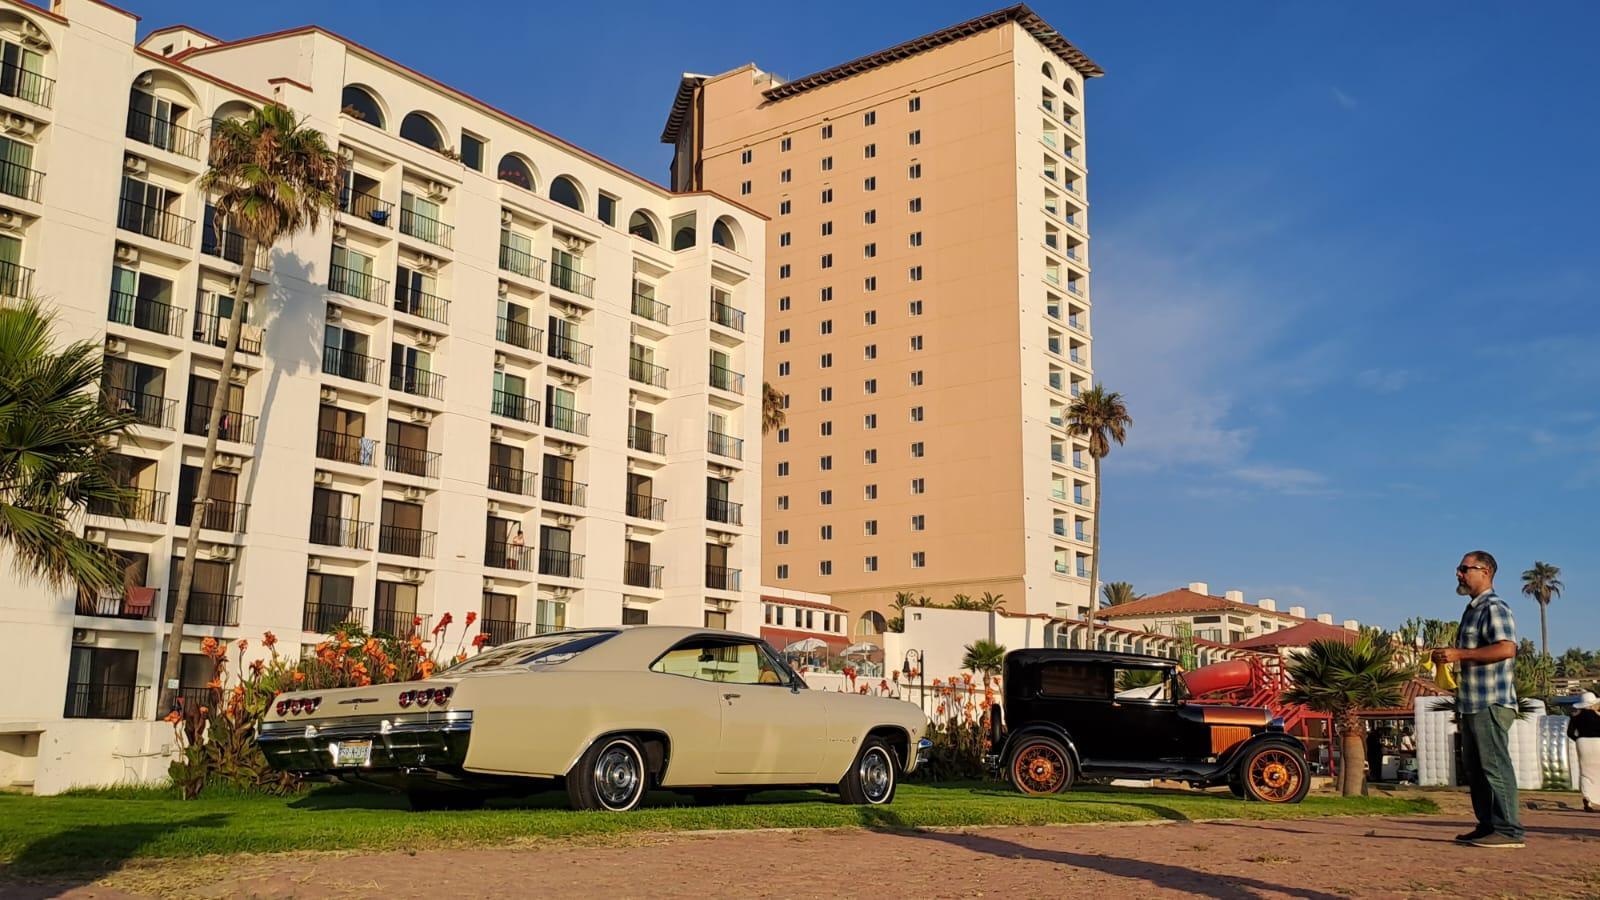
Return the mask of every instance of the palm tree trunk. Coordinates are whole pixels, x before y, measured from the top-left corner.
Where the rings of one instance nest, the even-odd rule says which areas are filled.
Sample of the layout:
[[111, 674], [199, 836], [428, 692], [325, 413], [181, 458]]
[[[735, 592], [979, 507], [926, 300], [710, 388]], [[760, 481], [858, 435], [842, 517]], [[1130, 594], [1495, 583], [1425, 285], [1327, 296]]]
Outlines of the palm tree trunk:
[[1338, 730], [1341, 743], [1341, 760], [1342, 770], [1340, 774], [1341, 795], [1348, 797], [1361, 796], [1364, 786], [1367, 766], [1364, 737], [1359, 716], [1352, 712], [1342, 716], [1338, 721]]
[[1096, 649], [1096, 615], [1099, 605], [1099, 591], [1098, 574], [1100, 566], [1100, 519], [1102, 490], [1101, 473], [1101, 457], [1091, 454], [1093, 460], [1094, 490], [1092, 517], [1093, 523], [1089, 609], [1088, 649], [1092, 650]]
[[[1540, 597], [1539, 601], [1541, 625], [1541, 651], [1544, 658], [1541, 662], [1545, 663], [1549, 661], [1547, 613], [1548, 598]], [[1550, 666], [1542, 664], [1540, 670], [1543, 675], [1543, 690], [1547, 697], [1551, 692], [1549, 677]]]
[[180, 567], [177, 593], [174, 597], [170, 628], [166, 644], [166, 658], [160, 682], [160, 700], [156, 711], [162, 715], [172, 708], [180, 673], [183, 633], [191, 591], [200, 531], [209, 503], [209, 489], [215, 467], [220, 426], [241, 330], [246, 288], [251, 282], [259, 244], [255, 238], [247, 236], [241, 263], [241, 271], [235, 283], [233, 302], [217, 391], [212, 403], [202, 464], [196, 486], [185, 551]]

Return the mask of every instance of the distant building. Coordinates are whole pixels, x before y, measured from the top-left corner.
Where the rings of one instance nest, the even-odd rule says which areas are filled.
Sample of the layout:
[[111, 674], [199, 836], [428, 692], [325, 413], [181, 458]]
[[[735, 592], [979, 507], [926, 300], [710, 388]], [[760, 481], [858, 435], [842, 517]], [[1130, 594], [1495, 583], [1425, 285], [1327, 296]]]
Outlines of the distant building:
[[[1186, 631], [1196, 638], [1235, 647], [1254, 638], [1309, 624], [1326, 626], [1314, 633], [1331, 635], [1338, 631], [1359, 632], [1359, 622], [1351, 619], [1336, 627], [1330, 614], [1307, 618], [1304, 607], [1292, 607], [1286, 612], [1279, 611], [1273, 599], [1263, 599], [1254, 604], [1245, 603], [1242, 592], [1230, 591], [1222, 596], [1211, 595], [1207, 583], [1197, 582], [1182, 588], [1102, 609], [1097, 617], [1108, 624], [1136, 631], [1151, 631], [1168, 636], [1179, 636]], [[1280, 645], [1269, 642], [1252, 646], [1261, 649], [1270, 649]], [[1293, 639], [1302, 639], [1314, 631], [1299, 632]]]

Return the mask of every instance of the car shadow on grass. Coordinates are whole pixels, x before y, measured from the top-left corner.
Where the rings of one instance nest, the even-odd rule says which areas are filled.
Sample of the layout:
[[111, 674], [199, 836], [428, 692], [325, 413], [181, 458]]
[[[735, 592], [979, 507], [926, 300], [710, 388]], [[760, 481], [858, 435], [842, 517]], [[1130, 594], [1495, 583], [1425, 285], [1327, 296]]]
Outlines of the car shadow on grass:
[[[1051, 803], [1083, 807], [1090, 806], [1109, 806], [1130, 807], [1144, 810], [1159, 818], [1171, 821], [1191, 821], [1191, 817], [1177, 809], [1157, 802], [1163, 796], [1187, 799], [1202, 798], [1206, 795], [1160, 789], [1115, 787], [1097, 785], [1081, 791], [1068, 791], [1061, 794], [1026, 797], [1028, 802]], [[1008, 800], [1024, 799], [1025, 795], [1001, 783], [989, 782], [925, 783], [918, 786], [934, 790], [957, 789], [970, 796], [985, 797]]]
[[[362, 809], [407, 811], [409, 802], [402, 793], [351, 785], [331, 785], [314, 789], [288, 803], [289, 808], [297, 811], [328, 812]], [[524, 795], [491, 796], [484, 808], [489, 811], [524, 811], [537, 810], [570, 811], [566, 793], [556, 788]], [[750, 795], [746, 803], [753, 806], [778, 806], [833, 802], [837, 798], [820, 791], [781, 790], [760, 792]], [[689, 795], [666, 791], [651, 791], [644, 799], [640, 809], [664, 809], [702, 806]]]
[[[181, 820], [107, 825], [81, 825], [50, 834], [27, 845], [6, 865], [0, 867], [0, 897], [54, 897], [70, 888], [89, 884], [120, 867], [153, 840], [186, 829], [227, 827], [229, 815], [225, 813], [210, 813]], [[47, 879], [49, 884], [6, 884], [12, 878]]]

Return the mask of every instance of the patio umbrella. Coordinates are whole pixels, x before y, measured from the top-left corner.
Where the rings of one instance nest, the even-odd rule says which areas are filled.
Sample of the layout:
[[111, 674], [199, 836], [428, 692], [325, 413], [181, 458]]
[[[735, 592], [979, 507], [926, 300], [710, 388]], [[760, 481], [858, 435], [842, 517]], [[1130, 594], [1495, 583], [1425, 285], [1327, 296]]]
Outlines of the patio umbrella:
[[792, 652], [810, 652], [827, 649], [827, 644], [825, 641], [815, 638], [806, 638], [789, 644], [783, 648], [783, 652], [787, 653]]
[[867, 656], [882, 650], [878, 645], [868, 642], [863, 642], [850, 645], [844, 649], [840, 655], [844, 656], [859, 655]]

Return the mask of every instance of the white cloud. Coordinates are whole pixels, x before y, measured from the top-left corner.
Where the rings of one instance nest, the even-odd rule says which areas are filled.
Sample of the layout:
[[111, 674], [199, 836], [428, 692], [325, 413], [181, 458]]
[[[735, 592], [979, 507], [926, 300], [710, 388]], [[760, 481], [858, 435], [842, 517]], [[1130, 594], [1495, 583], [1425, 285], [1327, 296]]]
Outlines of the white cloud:
[[1404, 389], [1411, 380], [1412, 376], [1408, 370], [1398, 369], [1368, 368], [1356, 374], [1356, 383], [1360, 386], [1381, 394], [1395, 393]]
[[1352, 96], [1337, 87], [1331, 87], [1332, 98], [1337, 105], [1346, 110], [1354, 110], [1361, 104]]
[[1276, 493], [1299, 496], [1324, 496], [1336, 493], [1322, 474], [1305, 468], [1264, 464], [1253, 464], [1231, 468], [1227, 474], [1245, 484]]

